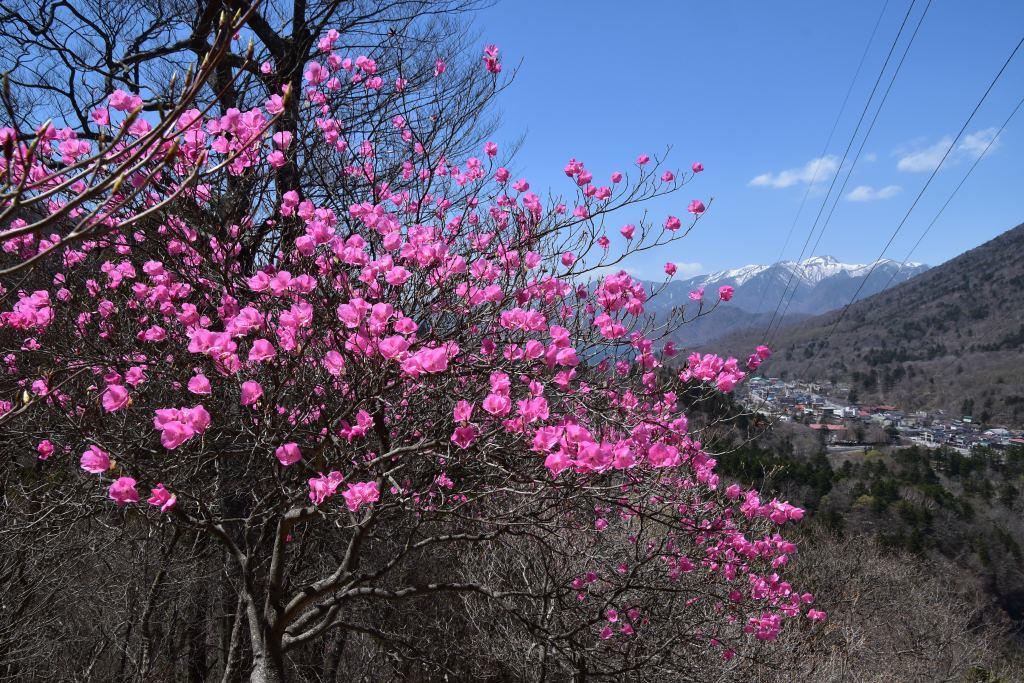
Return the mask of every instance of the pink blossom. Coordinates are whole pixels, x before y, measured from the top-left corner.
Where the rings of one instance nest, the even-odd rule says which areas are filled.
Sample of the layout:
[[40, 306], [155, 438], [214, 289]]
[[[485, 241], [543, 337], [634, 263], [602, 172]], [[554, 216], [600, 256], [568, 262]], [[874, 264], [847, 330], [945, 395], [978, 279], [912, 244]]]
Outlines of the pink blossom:
[[107, 471], [110, 467], [110, 461], [109, 454], [105, 451], [94, 445], [90, 445], [83, 453], [80, 460], [80, 467], [87, 472], [94, 474], [99, 474]]
[[545, 460], [544, 465], [550, 472], [553, 477], [557, 477], [561, 472], [569, 468], [572, 464], [572, 459], [564, 451], [560, 450], [548, 455]]
[[250, 380], [243, 383], [241, 387], [241, 405], [246, 406], [254, 404], [263, 396], [263, 390], [261, 385], [257, 381]]
[[403, 362], [403, 370], [412, 375], [417, 375], [421, 373], [438, 373], [446, 371], [448, 367], [448, 357], [446, 349], [442, 347], [434, 348], [422, 349], [411, 356]]
[[734, 294], [734, 289], [732, 286], [724, 285], [719, 288], [719, 297], [721, 300], [726, 302], [732, 299]]
[[393, 359], [398, 357], [405, 353], [409, 346], [408, 342], [403, 336], [395, 335], [386, 338], [380, 341], [378, 348], [382, 356], [387, 359]]
[[36, 448], [39, 460], [46, 460], [51, 456], [54, 451], [54, 447], [52, 443], [49, 439], [45, 439], [40, 441]]
[[207, 395], [211, 393], [211, 386], [209, 380], [201, 372], [191, 378], [188, 383], [188, 391], [193, 394], [200, 395]]
[[151, 505], [159, 507], [161, 512], [167, 512], [175, 506], [177, 501], [176, 496], [172, 494], [166, 489], [162, 483], [158, 483], [157, 486], [151, 489], [151, 494], [147, 502]]
[[460, 448], [465, 449], [469, 447], [475, 439], [477, 435], [477, 429], [472, 425], [466, 425], [455, 428], [450, 440]]
[[123, 408], [129, 404], [130, 400], [128, 391], [122, 385], [112, 384], [106, 388], [102, 396], [102, 404], [104, 409], [108, 412], [114, 412]]
[[272, 138], [273, 144], [277, 149], [284, 150], [288, 148], [291, 144], [293, 137], [292, 133], [287, 131], [281, 131], [274, 134]]
[[270, 359], [276, 356], [276, 351], [272, 344], [267, 340], [262, 338], [254, 341], [250, 350], [248, 358], [249, 362], [259, 362]]
[[161, 430], [161, 443], [167, 450], [173, 450], [188, 440], [195, 434], [195, 430], [188, 423], [172, 420], [165, 423]]
[[134, 503], [139, 501], [139, 494], [136, 488], [136, 481], [133, 477], [121, 476], [111, 484], [108, 490], [109, 497], [116, 502], [118, 506], [122, 506], [128, 503]]
[[747, 360], [747, 368], [752, 371], [758, 369], [762, 362], [770, 357], [772, 353], [769, 347], [761, 345], [757, 347], [754, 353], [749, 356]]
[[337, 471], [332, 471], [325, 476], [321, 473], [319, 477], [308, 479], [310, 500], [316, 505], [320, 505], [329, 497], [334, 495], [343, 480], [342, 474]]
[[109, 104], [111, 108], [120, 111], [130, 111], [142, 106], [142, 98], [137, 95], [128, 93], [117, 88], [109, 97]]
[[483, 401], [482, 406], [485, 411], [495, 416], [503, 416], [508, 414], [511, 408], [511, 401], [508, 396], [491, 393]]
[[664, 269], [665, 273], [670, 277], [674, 276], [677, 271], [677, 267], [675, 263], [669, 262], [665, 264]]
[[468, 422], [471, 418], [473, 409], [473, 405], [467, 401], [463, 400], [459, 400], [456, 404], [453, 410], [453, 417], [456, 422]]
[[706, 208], [702, 201], [695, 199], [689, 203], [688, 208], [688, 212], [697, 215], [699, 215], [705, 212]]
[[648, 462], [655, 468], [672, 467], [679, 463], [679, 453], [677, 448], [660, 443], [656, 443], [649, 448], [648, 453]]
[[398, 266], [393, 268], [385, 275], [385, 279], [390, 285], [399, 286], [405, 283], [411, 276], [411, 272], [405, 268]]
[[349, 484], [347, 489], [341, 494], [345, 500], [347, 508], [353, 512], [357, 511], [362, 505], [372, 503], [379, 500], [379, 494], [377, 482], [362, 482]]
[[502, 67], [499, 61], [499, 51], [497, 45], [487, 45], [484, 50], [483, 60], [488, 71], [494, 74], [500, 73]]
[[276, 448], [275, 454], [281, 465], [287, 467], [301, 460], [302, 455], [298, 445], [292, 441]]
[[330, 350], [325, 356], [322, 362], [324, 366], [331, 375], [338, 376], [343, 372], [345, 365], [344, 359], [340, 353], [334, 350]]
[[169, 408], [156, 410], [153, 422], [155, 428], [161, 432], [161, 444], [169, 450], [173, 450], [190, 439], [197, 434], [204, 432], [211, 422], [211, 418], [208, 412], [201, 404], [191, 408]]
[[693, 172], [695, 173], [699, 173], [703, 171], [704, 169], [702, 163], [698, 162], [694, 162], [691, 167]]
[[109, 110], [104, 107], [97, 107], [90, 112], [90, 117], [95, 124], [102, 126], [106, 126], [110, 124], [110, 119]]

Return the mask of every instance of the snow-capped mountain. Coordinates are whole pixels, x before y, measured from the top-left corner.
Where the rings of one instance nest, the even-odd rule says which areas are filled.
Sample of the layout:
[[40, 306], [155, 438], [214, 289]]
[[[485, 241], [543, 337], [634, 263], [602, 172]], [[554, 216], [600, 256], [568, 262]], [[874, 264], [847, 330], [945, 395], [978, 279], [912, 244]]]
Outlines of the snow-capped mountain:
[[[872, 264], [843, 264], [831, 256], [812, 256], [800, 262], [782, 261], [772, 265], [763, 265], [753, 264], [734, 269], [720, 271], [696, 277], [706, 286], [712, 284], [730, 284], [734, 286], [742, 286], [757, 276], [775, 268], [791, 273], [795, 279], [813, 285], [843, 272], [852, 277], [865, 276], [874, 264], [876, 270], [882, 269], [889, 273], [899, 268], [900, 263], [889, 259], [883, 259]], [[922, 272], [927, 267], [920, 263], [909, 262], [903, 267], [904, 271]]]
[[755, 264], [711, 273], [669, 283], [649, 308], [656, 314], [666, 314], [672, 307], [688, 304], [688, 293], [700, 287], [705, 287], [709, 299], [717, 299], [717, 289], [725, 284], [735, 288], [734, 299], [713, 314], [685, 327], [680, 341], [690, 344], [705, 343], [739, 328], [765, 325], [777, 308], [785, 311], [787, 320], [823, 313], [844, 306], [853, 298], [860, 300], [907, 280], [927, 270], [929, 266], [909, 262], [902, 266], [900, 262], [884, 259], [872, 264], [844, 264], [832, 256], [811, 256], [799, 262], [783, 261], [768, 265]]

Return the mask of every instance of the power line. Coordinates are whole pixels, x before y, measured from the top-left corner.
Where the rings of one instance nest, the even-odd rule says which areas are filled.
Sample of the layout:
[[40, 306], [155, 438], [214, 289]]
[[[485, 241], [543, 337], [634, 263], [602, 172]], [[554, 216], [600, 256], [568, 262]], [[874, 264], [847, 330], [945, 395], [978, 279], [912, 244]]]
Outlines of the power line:
[[[943, 163], [995, 85], [1024, 42], [1024, 36], [1011, 53], [972, 111], [960, 132], [920, 192], [880, 255], [879, 260], [891, 243]], [[1024, 97], [1022, 97], [960, 181], [905, 258], [901, 267], [905, 264], [963, 185], [1006, 127], [1024, 104]], [[813, 365], [850, 307], [855, 301], [860, 291], [860, 288], [842, 310], [826, 336], [819, 344], [813, 356], [797, 376], [805, 377], [807, 372]], [[775, 415], [756, 436], [749, 438], [747, 442], [755, 439], [764, 434], [777, 423], [781, 415]], [[946, 367], [959, 360], [955, 356]], [[759, 410], [754, 408], [752, 414], [756, 414]], [[868, 280], [866, 276], [860, 287]], [[766, 405], [763, 400], [761, 406]], [[877, 264], [878, 258], [872, 268]]]
[[[889, 5], [890, 0], [886, 0], [876, 21], [860, 59], [826, 141], [818, 157], [819, 161], [824, 158], [830, 146], [839, 123], [845, 111], [851, 95], [882, 20]], [[816, 181], [822, 164], [818, 163], [804, 193], [776, 262], [781, 262], [810, 193], [811, 189]], [[756, 310], [760, 310], [766, 296], [767, 288], [762, 288], [761, 295]]]
[[835, 331], [849, 309], [855, 301], [879, 261], [895, 239], [923, 195], [981, 107], [1004, 72], [1024, 43], [1024, 37], [1022, 37], [990, 83], [939, 162], [915, 198], [913, 202], [889, 238], [879, 255], [858, 287], [850, 301], [843, 307], [825, 338], [819, 342], [816, 352], [799, 375], [804, 377]]
[[[1024, 105], [1024, 97], [1021, 97], [1012, 111], [1007, 117], [957, 185], [929, 224], [919, 237], [901, 264], [900, 269], [904, 266], [914, 251], [918, 247], [969, 177], [994, 144], [1003, 131], [1018, 112]], [[941, 377], [955, 363], [962, 360], [959, 355], [953, 355], [947, 363], [940, 367], [935, 374]], [[994, 339], [1000, 331], [996, 330], [989, 334], [974, 340], [975, 344]], [[883, 290], [887, 289], [898, 272], [898, 269], [890, 278], [886, 286]]]
[[[848, 168], [842, 184], [833, 202], [825, 221], [822, 225], [811, 251], [814, 254], [823, 236], [840, 201], [854, 169], [863, 151], [895, 82], [901, 70], [906, 58], [931, 5], [931, 0], [929, 0], [908, 42], [876, 110], [854, 158]], [[793, 296], [790, 296], [779, 318], [779, 325], [788, 312]], [[871, 267], [869, 274], [877, 264], [877, 260]], [[827, 203], [829, 197], [826, 196], [823, 206]], [[861, 286], [866, 282], [866, 278], [862, 281]]]
[[976, 159], [942, 206], [908, 252], [898, 267], [890, 277], [882, 291], [888, 289], [899, 272], [905, 267], [913, 253], [927, 235], [949, 205], [983, 158], [985, 157], [1003, 131], [1024, 104], [1023, 96]]
[[[892, 43], [867, 100], [844, 152], [839, 168], [842, 168], [851, 149], [884, 74], [906, 26], [907, 22], [916, 3], [916, 0], [912, 0], [901, 24], [898, 32]], [[832, 177], [831, 183], [813, 224], [810, 230], [796, 262], [802, 259], [836, 181], [838, 173]], [[791, 269], [789, 279], [762, 337], [766, 340], [795, 276], [795, 271]]]

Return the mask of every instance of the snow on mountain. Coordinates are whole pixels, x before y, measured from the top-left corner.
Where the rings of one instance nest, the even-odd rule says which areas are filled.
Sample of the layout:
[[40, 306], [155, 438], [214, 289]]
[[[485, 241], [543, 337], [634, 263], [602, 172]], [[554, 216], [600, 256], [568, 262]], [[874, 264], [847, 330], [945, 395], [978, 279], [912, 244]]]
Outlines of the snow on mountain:
[[648, 302], [648, 311], [663, 319], [677, 306], [687, 306], [689, 292], [701, 287], [706, 288], [710, 297], [715, 297], [718, 287], [725, 285], [734, 286], [734, 298], [714, 314], [687, 324], [676, 341], [690, 345], [707, 342], [739, 328], [763, 326], [779, 312], [788, 320], [819, 314], [847, 305], [850, 301], [865, 298], [923, 273], [928, 267], [918, 263], [901, 264], [897, 260], [883, 259], [874, 264], [844, 264], [830, 256], [814, 256], [798, 262], [784, 261], [769, 265], [754, 264], [669, 282], [658, 295]]
[[[772, 265], [753, 264], [734, 269], [719, 271], [703, 276], [698, 276], [701, 285], [705, 286], [730, 281], [737, 286], [742, 286], [755, 277], [773, 268], [778, 268], [791, 274], [806, 284], [815, 285], [824, 280], [844, 272], [852, 277], [865, 276], [875, 263], [861, 264], [848, 264], [840, 262], [832, 256], [823, 256], [813, 256], [798, 262], [782, 261]], [[880, 259], [876, 268], [889, 265], [898, 267], [900, 263], [890, 259]], [[918, 269], [924, 264], [909, 262], [902, 267], [909, 270]]]
[[704, 276], [701, 281], [701, 285], [722, 282], [728, 280], [732, 280], [738, 285], [742, 285], [752, 278], [770, 268], [772, 266], [752, 264], [739, 268], [715, 272]]

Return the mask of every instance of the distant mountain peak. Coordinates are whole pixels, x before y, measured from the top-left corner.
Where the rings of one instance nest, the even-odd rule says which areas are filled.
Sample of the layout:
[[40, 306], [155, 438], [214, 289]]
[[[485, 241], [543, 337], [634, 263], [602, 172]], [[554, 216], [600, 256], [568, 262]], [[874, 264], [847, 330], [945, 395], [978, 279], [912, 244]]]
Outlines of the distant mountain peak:
[[[769, 265], [753, 264], [670, 282], [659, 295], [648, 301], [648, 311], [665, 320], [675, 307], [689, 305], [688, 293], [704, 286], [713, 297], [720, 286], [729, 285], [735, 289], [732, 300], [714, 315], [699, 319], [685, 326], [675, 341], [682, 345], [692, 346], [705, 343], [739, 329], [757, 327], [761, 330], [778, 315], [790, 321], [843, 307], [852, 300], [867, 297], [919, 275], [928, 268], [917, 263], [908, 263], [901, 269], [900, 262], [886, 259], [879, 261], [874, 269], [871, 264], [847, 264], [830, 255], [817, 255], [798, 261], [783, 261]], [[652, 289], [659, 285], [651, 283]]]
[[[732, 281], [734, 285], [741, 286], [763, 273], [776, 269], [781, 273], [791, 274], [805, 283], [813, 285], [843, 272], [852, 277], [864, 276], [874, 267], [899, 267], [901, 263], [890, 259], [880, 259], [879, 261], [865, 264], [849, 264], [840, 262], [837, 258], [831, 255], [818, 255], [809, 257], [799, 262], [789, 261], [781, 261], [770, 265], [752, 264], [733, 269], [719, 271], [695, 278], [704, 286]], [[924, 268], [924, 263], [908, 262], [902, 266], [904, 270], [920, 270]]]
[[773, 266], [753, 264], [734, 269], [719, 271], [708, 274], [704, 276], [698, 276], [704, 285], [729, 280], [734, 280], [737, 285], [742, 285], [752, 278], [760, 274]]

